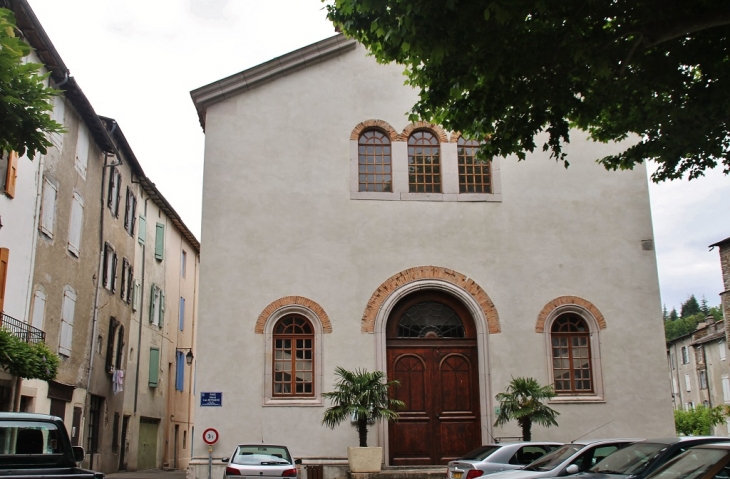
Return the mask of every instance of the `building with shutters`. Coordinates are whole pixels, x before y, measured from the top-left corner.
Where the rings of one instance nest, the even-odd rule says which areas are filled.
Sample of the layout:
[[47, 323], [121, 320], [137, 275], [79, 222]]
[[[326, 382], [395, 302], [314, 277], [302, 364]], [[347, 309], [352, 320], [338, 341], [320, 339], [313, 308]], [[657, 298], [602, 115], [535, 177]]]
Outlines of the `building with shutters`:
[[[547, 152], [528, 153], [526, 161], [496, 158], [486, 165], [473, 159], [478, 142], [429, 123], [410, 123], [407, 114], [418, 93], [404, 85], [401, 66], [378, 64], [361, 45], [339, 34], [190, 92], [206, 135], [202, 233], [206, 240], [202, 263], [196, 392], [222, 399], [196, 407], [196, 427], [219, 429], [213, 457], [224, 456], [241, 442], [285, 443], [306, 464], [342, 464], [348, 446], [357, 444], [357, 433], [348, 423], [330, 431], [320, 424], [328, 402], [321, 394], [334, 388], [334, 368], [381, 370], [401, 383], [395, 395], [406, 403], [399, 422], [372, 426], [368, 444], [383, 446], [385, 465], [440, 465], [496, 438], [520, 436], [517, 423], [495, 428], [495, 394], [504, 391], [511, 378], [525, 375], [555, 386], [558, 396], [549, 404], [560, 412], [558, 428], [533, 428], [535, 439], [569, 441], [578, 437], [645, 437], [673, 435], [672, 403], [666, 384], [662, 321], [646, 170], [608, 172], [593, 161], [620, 147], [589, 142], [581, 132], [571, 132], [570, 169], [549, 159]], [[207, 447], [198, 440], [192, 464], [196, 477], [207, 477]]]
[[60, 356], [61, 364], [55, 381], [21, 381], [0, 372], [0, 397], [2, 408], [52, 414], [63, 418], [74, 445], [83, 445], [87, 454], [83, 466], [107, 473], [122, 469], [155, 468], [185, 468], [189, 459], [193, 426], [192, 398], [198, 280], [199, 242], [144, 171], [115, 120], [98, 116], [56, 51], [26, 0], [0, 0], [0, 6], [12, 9], [24, 39], [35, 50], [30, 59], [44, 64], [51, 85], [62, 91], [54, 103], [53, 118], [64, 125], [66, 133], [49, 136], [53, 144], [46, 154], [30, 159], [7, 153], [2, 156], [4, 187], [2, 218], [9, 225], [0, 229], [0, 294], [3, 316], [0, 326], [22, 337], [42, 341]]

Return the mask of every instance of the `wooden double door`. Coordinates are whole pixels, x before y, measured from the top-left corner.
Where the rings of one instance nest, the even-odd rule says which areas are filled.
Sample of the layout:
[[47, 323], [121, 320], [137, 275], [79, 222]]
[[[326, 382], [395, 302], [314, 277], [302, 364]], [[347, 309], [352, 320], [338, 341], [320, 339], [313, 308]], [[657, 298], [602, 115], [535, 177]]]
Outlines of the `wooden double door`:
[[[419, 465], [444, 464], [461, 456], [481, 445], [480, 407], [478, 377], [478, 354], [473, 322], [463, 306], [442, 295], [422, 294], [407, 301], [393, 312], [389, 320], [387, 346], [388, 380], [399, 380], [400, 386], [393, 391], [393, 396], [405, 402], [406, 407], [399, 411], [399, 420], [389, 423], [389, 461], [391, 465]], [[455, 315], [462, 324], [462, 330], [454, 332], [454, 328], [439, 326], [439, 321], [455, 323]], [[427, 312], [414, 320], [406, 316], [419, 308]], [[421, 323], [410, 330], [416, 331], [409, 334], [410, 323]], [[451, 318], [439, 318], [440, 313]], [[400, 326], [406, 321], [406, 328]]]

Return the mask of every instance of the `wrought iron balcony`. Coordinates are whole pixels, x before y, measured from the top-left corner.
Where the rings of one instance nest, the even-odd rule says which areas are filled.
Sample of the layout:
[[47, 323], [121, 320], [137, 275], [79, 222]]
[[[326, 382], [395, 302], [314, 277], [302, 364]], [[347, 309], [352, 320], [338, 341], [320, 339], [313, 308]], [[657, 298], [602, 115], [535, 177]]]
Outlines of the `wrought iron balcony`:
[[0, 319], [0, 328], [5, 330], [18, 337], [22, 340], [28, 343], [39, 343], [45, 341], [45, 332], [26, 323], [16, 319], [3, 313]]

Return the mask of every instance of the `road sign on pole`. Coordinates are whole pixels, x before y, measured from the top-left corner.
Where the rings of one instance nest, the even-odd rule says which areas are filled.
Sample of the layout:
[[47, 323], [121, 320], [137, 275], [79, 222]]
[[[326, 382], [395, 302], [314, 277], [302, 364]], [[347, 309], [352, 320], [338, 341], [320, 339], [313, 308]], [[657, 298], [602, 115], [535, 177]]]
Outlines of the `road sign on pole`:
[[207, 428], [203, 433], [203, 439], [205, 443], [209, 445], [213, 445], [217, 442], [219, 438], [219, 434], [217, 430], [214, 428]]

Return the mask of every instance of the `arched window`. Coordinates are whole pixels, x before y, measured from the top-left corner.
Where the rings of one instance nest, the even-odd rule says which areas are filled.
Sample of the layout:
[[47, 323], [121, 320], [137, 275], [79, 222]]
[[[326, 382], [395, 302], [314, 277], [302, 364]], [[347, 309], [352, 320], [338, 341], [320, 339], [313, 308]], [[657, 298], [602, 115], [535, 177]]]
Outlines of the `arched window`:
[[440, 143], [437, 137], [431, 132], [427, 130], [417, 130], [409, 136], [408, 143], [409, 192], [416, 193], [441, 193]]
[[358, 145], [358, 173], [359, 191], [374, 192], [392, 192], [392, 175], [391, 146], [389, 137], [380, 130], [370, 129], [362, 133], [359, 138]]
[[314, 395], [314, 331], [311, 323], [305, 317], [295, 314], [289, 314], [278, 320], [274, 327], [273, 336], [273, 395], [277, 397], [310, 397]]
[[480, 145], [478, 141], [474, 140], [469, 140], [459, 137], [457, 141], [458, 170], [459, 180], [459, 193], [491, 193], [492, 191], [490, 168], [490, 162], [483, 162], [476, 159], [476, 153]]
[[552, 351], [552, 365], [554, 385], [557, 394], [586, 393], [594, 392], [594, 385], [592, 373], [590, 337], [590, 332], [585, 320], [577, 314], [571, 313], [563, 313], [553, 321], [550, 331]]

